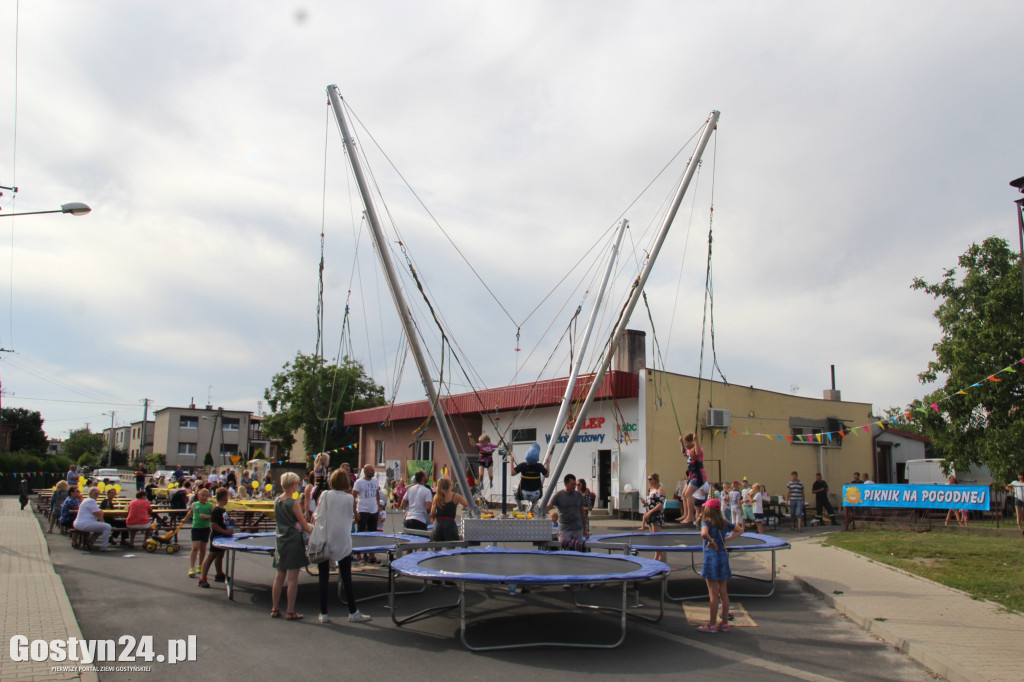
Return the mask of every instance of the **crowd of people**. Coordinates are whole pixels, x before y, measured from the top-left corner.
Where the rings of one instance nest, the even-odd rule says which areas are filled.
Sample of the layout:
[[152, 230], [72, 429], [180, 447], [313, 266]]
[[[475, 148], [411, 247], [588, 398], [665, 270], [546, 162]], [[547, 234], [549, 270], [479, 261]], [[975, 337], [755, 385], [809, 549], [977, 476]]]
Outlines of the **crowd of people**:
[[[179, 467], [168, 482], [156, 481], [143, 487], [138, 479], [136, 497], [128, 506], [128, 516], [117, 528], [103, 521], [103, 507], [113, 505], [116, 492], [112, 487], [103, 503], [99, 486], [90, 487], [84, 500], [75, 468], [53, 490], [49, 533], [56, 523], [96, 535], [102, 549], [107, 549], [112, 532], [123, 532], [122, 542], [133, 548], [136, 532], [151, 527], [154, 488], [169, 487], [172, 506], [181, 505], [191, 520], [190, 577], [198, 577], [199, 588], [210, 588], [209, 569], [214, 568], [214, 582], [224, 582], [223, 553], [211, 541], [235, 533], [225, 508], [231, 498], [250, 495], [273, 500], [276, 533], [275, 574], [271, 588], [271, 617], [297, 621], [305, 617], [295, 610], [299, 571], [312, 562], [318, 566], [321, 623], [329, 623], [328, 599], [331, 568], [336, 564], [352, 623], [372, 620], [359, 611], [351, 581], [354, 562], [377, 563], [375, 556], [353, 554], [352, 532], [376, 532], [386, 515], [389, 501], [404, 513], [403, 527], [412, 532], [430, 532], [431, 541], [458, 541], [458, 508], [471, 506], [449, 477], [440, 476], [431, 487], [427, 472], [417, 471], [408, 485], [400, 480], [382, 488], [374, 465], [366, 464], [355, 477], [347, 463], [331, 471], [328, 455], [321, 453], [305, 478], [286, 471], [276, 485], [269, 477], [257, 482], [247, 469], [237, 481], [231, 468], [202, 477], [190, 476]], [[729, 632], [728, 580], [731, 576], [726, 545], [750, 527], [763, 534], [770, 499], [762, 485], [744, 478], [730, 482], [710, 482], [703, 461], [704, 452], [695, 433], [680, 437], [681, 451], [687, 465], [685, 478], [679, 481], [673, 496], [680, 506], [679, 524], [700, 530], [703, 548], [702, 575], [708, 588], [710, 617], [702, 632]], [[545, 509], [557, 526], [557, 538], [562, 549], [583, 550], [590, 535], [590, 516], [596, 497], [583, 480], [568, 472]], [[512, 473], [521, 477], [516, 496], [530, 504], [539, 501], [547, 470], [539, 461], [539, 446], [533, 444], [522, 463], [513, 463]], [[648, 475], [640, 531], [656, 533], [665, 530], [667, 496], [659, 473]], [[803, 531], [808, 492], [797, 471], [792, 471], [783, 496], [794, 531]], [[818, 520], [838, 526], [827, 483], [818, 472], [810, 488]], [[482, 462], [476, 480], [481, 486], [491, 475], [494, 449], [486, 435], [476, 439]], [[1018, 526], [1024, 531], [1024, 474], [1005, 488], [1014, 494]], [[873, 484], [868, 476], [855, 472], [852, 484]], [[966, 516], [952, 509], [949, 516], [966, 525]], [[280, 610], [281, 595], [285, 595], [285, 610]], [[664, 553], [657, 553], [655, 559], [664, 561]]]

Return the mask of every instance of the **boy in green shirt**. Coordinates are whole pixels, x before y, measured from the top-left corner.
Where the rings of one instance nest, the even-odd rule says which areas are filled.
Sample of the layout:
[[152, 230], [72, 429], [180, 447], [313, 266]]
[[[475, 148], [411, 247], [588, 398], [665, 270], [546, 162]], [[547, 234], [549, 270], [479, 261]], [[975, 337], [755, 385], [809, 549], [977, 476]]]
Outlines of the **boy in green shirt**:
[[209, 500], [209, 489], [201, 488], [197, 494], [196, 499], [191, 505], [192, 521], [191, 534], [192, 544], [190, 554], [190, 567], [188, 573], [189, 578], [196, 577], [197, 557], [200, 567], [205, 560], [207, 544], [209, 540], [213, 505]]

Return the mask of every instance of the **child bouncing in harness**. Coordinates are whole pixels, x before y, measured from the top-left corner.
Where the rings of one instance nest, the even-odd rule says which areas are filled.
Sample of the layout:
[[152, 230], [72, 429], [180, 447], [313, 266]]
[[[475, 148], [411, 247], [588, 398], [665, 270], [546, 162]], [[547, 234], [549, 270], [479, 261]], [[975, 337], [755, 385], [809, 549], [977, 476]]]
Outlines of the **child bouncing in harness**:
[[515, 500], [520, 501], [527, 501], [532, 504], [540, 500], [542, 489], [542, 477], [549, 475], [546, 467], [539, 463], [540, 448], [537, 443], [533, 443], [529, 448], [525, 457], [526, 461], [515, 466], [513, 470], [513, 475], [520, 475], [520, 482], [515, 493]]
[[[497, 447], [491, 440], [487, 434], [481, 434], [475, 444], [478, 451], [478, 474], [477, 478], [481, 488], [483, 487], [484, 475], [485, 471], [487, 472], [489, 481], [489, 487], [493, 489], [493, 460], [494, 452]], [[469, 437], [472, 438], [472, 433], [468, 433]]]

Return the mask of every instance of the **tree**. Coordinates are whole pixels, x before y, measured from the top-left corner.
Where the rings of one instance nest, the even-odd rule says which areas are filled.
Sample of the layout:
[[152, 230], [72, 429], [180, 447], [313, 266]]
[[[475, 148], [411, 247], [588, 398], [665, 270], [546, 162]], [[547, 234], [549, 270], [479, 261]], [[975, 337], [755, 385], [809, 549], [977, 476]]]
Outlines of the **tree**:
[[286, 450], [290, 450], [295, 441], [294, 434], [300, 427], [304, 429], [304, 445], [307, 451], [313, 453], [331, 450], [357, 442], [357, 432], [343, 427], [343, 415], [345, 411], [357, 410], [385, 404], [384, 389], [367, 376], [362, 364], [346, 356], [336, 366], [319, 357], [298, 352], [293, 362], [286, 362], [281, 371], [273, 377], [271, 386], [265, 390], [265, 397], [272, 413], [265, 418], [263, 424], [265, 433], [271, 437], [280, 438]]
[[[901, 407], [895, 406], [885, 409], [882, 414], [886, 427], [896, 428], [900, 431], [926, 437], [931, 439], [932, 435], [926, 427], [925, 420], [920, 418], [922, 409], [928, 407], [920, 399], [916, 399], [907, 407]], [[933, 441], [925, 445], [925, 456], [929, 458], [943, 459], [944, 455], [940, 447]], [[894, 425], [893, 418], [898, 425]]]
[[41, 454], [46, 452], [48, 447], [48, 439], [43, 429], [43, 420], [39, 411], [31, 411], [24, 408], [3, 408], [0, 412], [0, 418], [3, 424], [14, 427], [11, 434], [11, 452], [30, 451]]
[[153, 473], [166, 465], [166, 454], [162, 453], [150, 453], [145, 456], [144, 460], [148, 473]]
[[946, 270], [940, 282], [930, 283], [916, 277], [911, 288], [929, 293], [940, 302], [934, 314], [942, 330], [941, 339], [933, 345], [936, 357], [919, 376], [922, 383], [936, 382], [944, 374], [945, 384], [911, 409], [915, 419], [956, 468], [965, 469], [972, 464], [986, 464], [998, 480], [1013, 480], [1015, 472], [1024, 469], [1024, 412], [1019, 408], [1024, 392], [1024, 367], [1017, 362], [1024, 357], [1024, 309], [1022, 299], [1020, 259], [1002, 238], [990, 237], [980, 245], [974, 243], [959, 259], [960, 273], [954, 268]]
[[107, 441], [102, 434], [93, 433], [86, 427], [72, 432], [63, 444], [65, 454], [70, 460], [78, 462], [83, 455], [90, 455], [93, 461], [102, 461], [101, 455], [106, 454]]

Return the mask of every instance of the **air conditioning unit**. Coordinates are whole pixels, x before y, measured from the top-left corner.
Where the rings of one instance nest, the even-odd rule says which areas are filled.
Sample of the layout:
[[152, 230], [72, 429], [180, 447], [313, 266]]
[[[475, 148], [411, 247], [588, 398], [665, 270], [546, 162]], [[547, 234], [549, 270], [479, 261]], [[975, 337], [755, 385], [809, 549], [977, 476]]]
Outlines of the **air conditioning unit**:
[[718, 409], [708, 408], [706, 414], [706, 426], [710, 428], [729, 428], [730, 424], [730, 412], [726, 409]]

